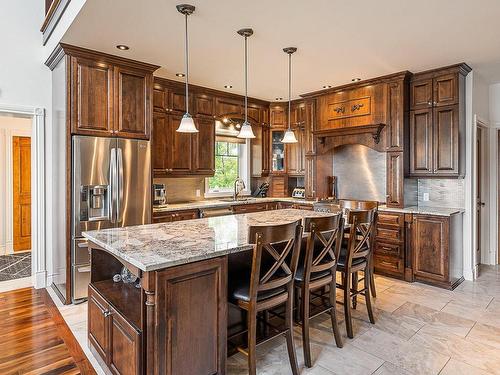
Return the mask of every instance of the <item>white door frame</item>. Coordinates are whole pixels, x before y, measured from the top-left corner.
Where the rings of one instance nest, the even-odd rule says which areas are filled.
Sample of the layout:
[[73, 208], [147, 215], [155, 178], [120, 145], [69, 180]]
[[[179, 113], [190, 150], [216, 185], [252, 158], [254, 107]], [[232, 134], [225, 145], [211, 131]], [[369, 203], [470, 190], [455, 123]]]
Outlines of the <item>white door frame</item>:
[[45, 288], [47, 283], [47, 266], [46, 261], [45, 232], [45, 110], [39, 107], [35, 107], [0, 104], [0, 114], [28, 116], [32, 118], [31, 149], [31, 195], [32, 193], [31, 205], [32, 267], [33, 283], [35, 288]]

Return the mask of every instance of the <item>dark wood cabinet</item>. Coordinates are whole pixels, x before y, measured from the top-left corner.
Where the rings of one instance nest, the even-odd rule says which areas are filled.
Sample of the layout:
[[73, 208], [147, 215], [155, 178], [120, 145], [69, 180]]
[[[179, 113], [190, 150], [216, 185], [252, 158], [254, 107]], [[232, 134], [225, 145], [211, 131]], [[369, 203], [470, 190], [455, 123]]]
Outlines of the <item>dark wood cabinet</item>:
[[387, 166], [386, 189], [386, 204], [392, 207], [404, 207], [404, 152], [387, 152], [386, 156], [387, 160], [386, 164]]
[[215, 121], [211, 117], [206, 118], [200, 117], [194, 120], [199, 131], [199, 132], [192, 135], [193, 139], [193, 158], [194, 160], [193, 173], [208, 176], [213, 176], [215, 172]]
[[169, 125], [170, 117], [164, 113], [158, 112], [154, 112], [153, 115], [152, 140], [151, 145], [151, 154], [153, 173], [160, 175], [165, 174], [168, 167], [167, 154], [167, 150], [169, 147]]
[[149, 139], [151, 130], [153, 101], [153, 72], [158, 67], [113, 56], [106, 55], [72, 46], [62, 45], [63, 50], [70, 56], [70, 76], [71, 130], [72, 134], [95, 136], [118, 136], [126, 138]]
[[471, 69], [465, 63], [453, 66], [424, 72], [414, 75], [410, 85], [411, 98], [410, 110], [409, 155], [408, 176], [413, 177], [423, 176], [432, 177], [462, 177], [465, 173], [465, 77]]
[[114, 80], [113, 73], [113, 65], [106, 63], [99, 63], [94, 60], [78, 57], [71, 58], [71, 69], [72, 73], [71, 84], [71, 90], [72, 106], [74, 109], [71, 113], [72, 134], [109, 136], [113, 134], [114, 130], [114, 115], [113, 111], [114, 105], [113, 84]]
[[226, 293], [227, 258], [221, 257], [170, 268], [156, 272], [156, 295], [165, 297], [157, 298], [155, 326], [156, 338], [155, 374], [224, 374], [226, 360], [227, 304]]
[[243, 103], [241, 100], [231, 99], [227, 98], [217, 97], [215, 100], [215, 108], [216, 116], [220, 118], [226, 117], [230, 117], [234, 116], [240, 118], [244, 112]]
[[374, 268], [377, 273], [403, 279], [405, 275], [405, 225], [404, 214], [385, 211], [379, 211], [374, 248]]
[[101, 359], [105, 362], [112, 374], [117, 375], [137, 375], [142, 373], [142, 338], [141, 331], [136, 328], [116, 309], [102, 296], [96, 290], [92, 284], [89, 287], [88, 312], [88, 337], [93, 350], [95, 350]]
[[215, 101], [214, 97], [209, 95], [203, 94], [196, 94], [194, 95], [195, 101], [195, 113], [199, 116], [207, 116], [211, 117], [214, 115], [215, 109]]
[[291, 144], [287, 144], [285, 152], [286, 156], [286, 170], [289, 176], [304, 176], [305, 172], [305, 144], [306, 140], [305, 131], [305, 103], [301, 101], [292, 103], [290, 117], [292, 129], [294, 132], [298, 142]]
[[287, 127], [287, 116], [286, 112], [287, 108], [286, 107], [287, 105], [281, 103], [279, 104], [271, 104], [270, 109], [270, 124], [272, 128], [275, 128], [282, 129]]
[[272, 197], [278, 197], [280, 198], [289, 196], [288, 195], [288, 177], [285, 175], [272, 175], [269, 182], [270, 183], [269, 194]]
[[152, 114], [151, 102], [152, 90], [152, 75], [146, 72], [135, 69], [117, 66], [115, 69], [115, 96], [116, 100], [115, 109], [116, 114], [115, 121], [115, 135], [126, 138], [149, 139], [150, 133]]
[[411, 225], [412, 241], [412, 251], [413, 255], [412, 260], [413, 273], [415, 280], [420, 281], [447, 288], [452, 289], [463, 280], [463, 260], [462, 233], [463, 229], [462, 214], [458, 213], [450, 216], [444, 216], [426, 215], [418, 214], [413, 216], [413, 221]]
[[251, 171], [252, 177], [261, 177], [269, 175], [269, 142], [270, 130], [267, 125], [257, 125], [252, 127], [255, 135], [255, 139], [251, 139]]
[[198, 209], [187, 209], [189, 210], [184, 210], [164, 212], [158, 212], [153, 214], [152, 222], [155, 223], [170, 222], [197, 219], [201, 216]]
[[239, 214], [257, 212], [261, 212], [271, 210], [273, 210], [277, 208], [277, 206], [276, 202], [265, 202], [261, 203], [256, 203], [237, 205], [232, 206], [233, 213], [235, 214]]

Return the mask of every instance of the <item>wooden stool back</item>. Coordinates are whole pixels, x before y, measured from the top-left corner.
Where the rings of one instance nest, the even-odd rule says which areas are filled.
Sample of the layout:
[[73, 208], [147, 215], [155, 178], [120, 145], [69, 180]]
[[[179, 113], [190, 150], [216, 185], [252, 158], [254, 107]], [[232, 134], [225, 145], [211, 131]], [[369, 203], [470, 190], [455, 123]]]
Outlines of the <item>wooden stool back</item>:
[[377, 217], [377, 209], [374, 208], [369, 210], [347, 210], [347, 222], [350, 226], [349, 231], [349, 238], [346, 257], [346, 266], [351, 267], [352, 259], [361, 258], [367, 258], [368, 261], [373, 247], [373, 242]]

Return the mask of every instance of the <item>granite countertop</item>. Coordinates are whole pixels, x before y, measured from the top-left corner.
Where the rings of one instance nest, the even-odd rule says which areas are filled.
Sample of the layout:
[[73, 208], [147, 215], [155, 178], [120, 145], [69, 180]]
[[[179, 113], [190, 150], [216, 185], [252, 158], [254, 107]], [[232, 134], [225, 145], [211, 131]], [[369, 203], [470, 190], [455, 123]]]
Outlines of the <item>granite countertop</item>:
[[190, 220], [176, 222], [144, 225], [84, 232], [83, 236], [106, 250], [110, 253], [144, 271], [151, 271], [188, 263], [251, 249], [248, 238], [248, 226], [253, 225], [267, 225], [288, 223], [306, 217], [312, 217], [327, 216], [332, 214], [296, 209], [283, 209], [263, 212]]
[[189, 209], [219, 208], [240, 205], [273, 202], [286, 202], [312, 205], [314, 202], [303, 199], [291, 198], [259, 198], [245, 197], [246, 200], [234, 201], [230, 201], [219, 199], [211, 199], [181, 203], [173, 203], [160, 206], [153, 206], [153, 213], [171, 212]]
[[379, 206], [380, 211], [392, 212], [407, 213], [427, 215], [442, 216], [450, 216], [454, 214], [463, 213], [465, 209], [461, 208], [434, 207], [422, 206], [411, 206], [403, 208], [389, 208], [385, 206]]

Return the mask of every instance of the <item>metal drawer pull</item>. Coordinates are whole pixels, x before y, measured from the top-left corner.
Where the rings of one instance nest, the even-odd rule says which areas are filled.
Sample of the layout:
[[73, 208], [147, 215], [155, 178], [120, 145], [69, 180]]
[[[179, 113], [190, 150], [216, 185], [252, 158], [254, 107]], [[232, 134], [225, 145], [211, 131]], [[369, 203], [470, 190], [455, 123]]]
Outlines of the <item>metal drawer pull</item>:
[[87, 273], [91, 272], [91, 268], [90, 265], [89, 266], [81, 267], [78, 268], [78, 272], [81, 273]]
[[104, 317], [108, 317], [112, 315], [113, 313], [114, 312], [107, 310], [109, 311], [105, 311], [104, 313]]
[[83, 241], [85, 242], [79, 242], [77, 243], [77, 247], [82, 248], [88, 248], [88, 241]]

